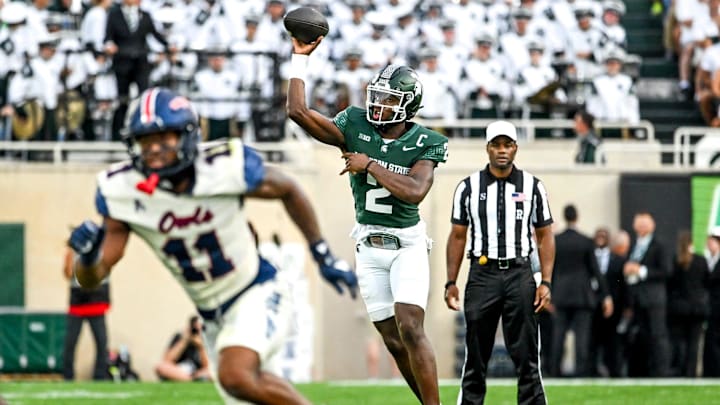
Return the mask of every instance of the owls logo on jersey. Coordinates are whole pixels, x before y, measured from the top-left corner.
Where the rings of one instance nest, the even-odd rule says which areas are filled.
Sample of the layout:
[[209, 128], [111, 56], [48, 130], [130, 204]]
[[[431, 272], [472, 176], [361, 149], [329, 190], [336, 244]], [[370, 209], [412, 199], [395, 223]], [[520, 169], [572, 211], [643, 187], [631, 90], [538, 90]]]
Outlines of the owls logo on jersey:
[[[165, 178], [175, 175], [192, 166], [198, 153], [198, 145], [200, 138], [198, 117], [189, 100], [167, 89], [155, 87], [146, 90], [136, 99], [130, 105], [125, 121], [125, 127], [122, 132], [123, 140], [126, 145], [134, 167], [146, 176], [154, 173], [160, 177]], [[180, 136], [177, 152], [178, 159], [174, 164], [158, 169], [152, 169], [146, 166], [137, 140], [143, 136], [165, 132], [172, 131], [177, 132]]]

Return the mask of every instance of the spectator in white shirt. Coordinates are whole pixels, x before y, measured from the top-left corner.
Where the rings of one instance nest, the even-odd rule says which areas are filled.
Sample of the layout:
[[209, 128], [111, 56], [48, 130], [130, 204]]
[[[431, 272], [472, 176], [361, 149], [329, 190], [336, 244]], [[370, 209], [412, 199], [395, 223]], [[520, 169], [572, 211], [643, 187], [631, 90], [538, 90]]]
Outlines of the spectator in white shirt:
[[4, 25], [0, 27], [0, 77], [6, 76], [8, 72], [18, 72], [25, 62], [27, 57], [33, 57], [38, 55], [38, 49], [37, 36], [27, 27], [27, 7], [23, 2], [16, 1], [5, 3], [0, 12], [0, 19]]
[[341, 89], [341, 96], [339, 102], [338, 109], [342, 110], [350, 105], [365, 108], [366, 87], [368, 82], [372, 79], [373, 72], [362, 65], [362, 51], [358, 48], [351, 48], [346, 51], [344, 62], [344, 67], [336, 72], [335, 79]]
[[365, 18], [367, 7], [367, 2], [363, 0], [350, 0], [348, 4], [351, 8], [352, 16], [351, 20], [342, 24], [337, 28], [339, 37], [333, 43], [332, 55], [334, 60], [341, 60], [347, 49], [352, 48], [361, 39], [370, 37], [373, 31], [373, 27]]
[[[530, 113], [535, 112], [547, 113], [545, 106], [549, 105], [550, 99], [542, 100], [542, 109], [539, 102], [537, 106], [531, 104], [529, 99], [537, 94], [542, 90], [552, 83], [557, 81], [557, 76], [552, 67], [542, 61], [545, 50], [544, 44], [538, 41], [530, 41], [526, 48], [529, 55], [530, 63], [521, 68], [517, 75], [515, 85], [513, 89], [513, 96], [515, 104], [522, 108], [524, 118], [533, 118]], [[549, 97], [555, 97], [555, 94], [551, 93]]]
[[46, 26], [46, 21], [49, 13], [47, 9], [50, 3], [50, 0], [33, 0], [31, 5], [28, 6], [27, 11], [27, 24], [32, 33], [38, 37], [42, 37], [48, 33]]
[[695, 98], [698, 102], [700, 111], [707, 125], [713, 126], [713, 119], [717, 117], [717, 112], [716, 103], [717, 97], [713, 94], [712, 85], [712, 74], [716, 71], [720, 69], [720, 44], [718, 44], [719, 36], [718, 27], [713, 21], [709, 21], [706, 25], [704, 39], [700, 42], [697, 50], [701, 52], [700, 61], [695, 72]]
[[680, 56], [678, 65], [679, 75], [679, 84], [680, 98], [684, 100], [689, 100], [692, 93], [691, 82], [692, 58], [696, 42], [702, 39], [701, 27], [710, 17], [709, 7], [705, 0], [675, 0], [675, 17], [680, 27], [680, 36], [679, 40]]
[[579, 78], [591, 78], [602, 72], [602, 68], [599, 64], [604, 58], [603, 54], [606, 46], [609, 41], [607, 35], [599, 28], [592, 24], [594, 14], [591, 7], [584, 3], [580, 3], [575, 9], [575, 14], [577, 21], [577, 26], [571, 31], [569, 35], [573, 59], [574, 57]]
[[446, 20], [440, 23], [443, 34], [443, 42], [436, 47], [439, 52], [438, 60], [439, 66], [439, 70], [447, 75], [454, 81], [459, 80], [462, 68], [470, 56], [471, 48], [466, 47], [464, 43], [458, 41], [458, 37], [455, 22], [451, 20]]
[[112, 0], [93, 0], [92, 5], [83, 18], [81, 25], [80, 34], [81, 43], [88, 49], [98, 52], [102, 52], [104, 48], [104, 43], [108, 9], [112, 5]]
[[626, 49], [627, 47], [626, 32], [624, 27], [620, 23], [621, 18], [625, 15], [626, 9], [625, 4], [620, 0], [607, 0], [602, 3], [603, 7], [601, 22], [602, 22], [602, 29], [614, 45]]
[[437, 46], [443, 41], [442, 31], [440, 27], [440, 22], [444, 20], [443, 13], [443, 2], [440, 0], [430, 0], [423, 3], [423, 15], [420, 21], [421, 30], [424, 43], [429, 46]]
[[423, 107], [417, 113], [418, 117], [428, 119], [442, 119], [448, 121], [453, 120], [457, 118], [457, 99], [455, 90], [458, 84], [455, 78], [448, 75], [440, 70], [438, 60], [440, 53], [438, 50], [431, 48], [423, 48], [420, 52], [421, 63], [417, 71], [418, 76], [423, 88]]
[[498, 105], [501, 100], [510, 100], [510, 86], [508, 82], [504, 67], [500, 60], [493, 55], [494, 37], [489, 33], [482, 33], [476, 37], [476, 45], [471, 58], [464, 66], [463, 85], [459, 87], [466, 92], [460, 95], [461, 100], [466, 100], [465, 104], [469, 110], [471, 118], [498, 118]]
[[[367, 13], [366, 18], [373, 28], [372, 36], [358, 40], [358, 46], [363, 52], [363, 64], [373, 71], [376, 71], [390, 63], [396, 58], [397, 52], [397, 46], [387, 34], [388, 27], [394, 23], [394, 19], [390, 16], [375, 11]], [[397, 61], [401, 64], [405, 61]]]
[[513, 30], [500, 36], [499, 41], [499, 49], [505, 61], [505, 69], [512, 77], [516, 76], [519, 70], [530, 63], [530, 55], [526, 52], [529, 42], [537, 42], [538, 38], [533, 35], [529, 29], [529, 25], [532, 18], [532, 10], [520, 7], [512, 11], [513, 26]]
[[270, 52], [270, 45], [257, 35], [257, 28], [261, 19], [259, 15], [250, 14], [245, 16], [245, 37], [233, 44], [232, 50], [235, 54], [232, 61], [233, 69], [240, 78], [240, 96], [241, 100], [238, 104], [236, 122], [239, 136], [245, 138], [246, 124], [254, 117], [259, 117], [261, 104], [259, 100], [270, 100], [275, 94], [275, 85], [272, 79], [273, 60], [268, 56], [256, 52]]
[[414, 14], [414, 8], [408, 4], [397, 10], [397, 23], [390, 31], [390, 37], [398, 44], [402, 44], [398, 48], [398, 56], [408, 61], [413, 60], [418, 52], [422, 38], [419, 24], [416, 22]]
[[587, 101], [587, 110], [599, 120], [635, 124], [639, 121], [639, 104], [632, 79], [627, 75], [621, 72], [625, 56], [625, 52], [620, 48], [616, 48], [607, 52], [605, 62], [606, 73], [598, 76], [593, 81], [594, 96]]
[[203, 137], [207, 140], [221, 139], [236, 132], [231, 123], [237, 112], [237, 99], [240, 80], [236, 72], [226, 67], [226, 58], [227, 50], [221, 47], [208, 49], [208, 68], [201, 70], [195, 75], [195, 79], [198, 113], [202, 117], [201, 122]]

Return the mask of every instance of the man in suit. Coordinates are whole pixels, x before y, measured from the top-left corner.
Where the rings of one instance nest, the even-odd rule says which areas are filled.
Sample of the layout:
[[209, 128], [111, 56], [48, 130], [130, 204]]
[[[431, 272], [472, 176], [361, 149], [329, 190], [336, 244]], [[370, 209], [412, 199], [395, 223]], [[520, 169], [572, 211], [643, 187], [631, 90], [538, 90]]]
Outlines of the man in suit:
[[708, 323], [705, 337], [703, 361], [703, 377], [720, 377], [720, 227], [714, 227], [711, 231], [706, 243], [706, 258], [710, 270], [710, 274], [708, 286], [710, 301], [710, 307]]
[[113, 139], [119, 139], [119, 130], [123, 125], [128, 103], [129, 89], [131, 83], [136, 83], [139, 94], [148, 88], [149, 75], [152, 67], [148, 60], [149, 48], [146, 41], [147, 35], [152, 35], [173, 54], [175, 49], [169, 46], [166, 38], [158, 32], [149, 13], [139, 8], [140, 0], [123, 0], [121, 4], [110, 8], [108, 15], [105, 36], [105, 52], [113, 57], [112, 68], [116, 77], [120, 104], [115, 113], [113, 124]]
[[596, 232], [594, 238], [595, 246], [595, 255], [598, 261], [599, 270], [603, 275], [613, 302], [614, 311], [610, 317], [605, 318], [600, 305], [595, 312], [593, 322], [591, 357], [593, 364], [597, 364], [597, 375], [605, 377], [619, 377], [622, 372], [622, 346], [617, 331], [617, 327], [626, 304], [626, 288], [623, 273], [623, 269], [630, 243], [629, 235], [623, 229], [615, 235], [610, 244], [610, 234], [607, 228], [599, 228]]
[[[633, 311], [633, 321], [639, 329], [639, 339], [636, 346], [640, 348], [646, 348], [647, 359], [631, 359], [630, 363], [638, 365], [638, 367], [631, 366], [629, 372], [630, 376], [643, 376], [660, 377], [669, 375], [670, 360], [669, 356], [670, 350], [666, 316], [667, 312], [667, 304], [666, 281], [670, 274], [670, 264], [664, 247], [654, 236], [655, 222], [651, 214], [647, 212], [640, 212], [634, 215], [633, 226], [636, 237], [630, 250], [630, 255], [623, 269], [624, 278], [629, 287]], [[631, 350], [634, 356], [639, 355], [640, 351]]]
[[[555, 298], [555, 317], [553, 321], [553, 350], [551, 362], [551, 374], [559, 377], [566, 332], [571, 328], [575, 335], [576, 366], [575, 375], [584, 377], [589, 375], [592, 363], [590, 359], [590, 342], [593, 314], [597, 304], [597, 296], [602, 298], [603, 316], [608, 317], [613, 313], [613, 303], [608, 291], [605, 279], [599, 271], [592, 240], [577, 231], [576, 227], [578, 216], [576, 208], [572, 205], [567, 205], [564, 209], [564, 217], [567, 224], [566, 230], [556, 236], [555, 271], [553, 275], [553, 289], [552, 293]], [[593, 288], [593, 280], [598, 284], [598, 296]]]

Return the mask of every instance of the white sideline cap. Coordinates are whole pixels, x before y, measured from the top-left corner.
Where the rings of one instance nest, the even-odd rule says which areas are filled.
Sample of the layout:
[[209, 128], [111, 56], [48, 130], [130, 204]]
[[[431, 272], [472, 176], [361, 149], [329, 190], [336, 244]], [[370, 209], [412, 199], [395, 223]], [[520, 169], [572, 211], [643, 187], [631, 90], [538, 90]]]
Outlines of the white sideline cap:
[[507, 121], [499, 120], [491, 123], [487, 126], [486, 131], [486, 142], [489, 143], [495, 138], [499, 136], [506, 136], [513, 140], [513, 141], [517, 141], [517, 132], [515, 126], [511, 123]]

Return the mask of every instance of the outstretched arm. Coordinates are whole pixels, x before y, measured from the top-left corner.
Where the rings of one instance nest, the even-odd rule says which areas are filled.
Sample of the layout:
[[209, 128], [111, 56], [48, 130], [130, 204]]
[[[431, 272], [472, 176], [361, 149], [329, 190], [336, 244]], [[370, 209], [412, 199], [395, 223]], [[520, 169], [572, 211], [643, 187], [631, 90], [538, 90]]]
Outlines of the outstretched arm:
[[335, 126], [331, 120], [318, 112], [310, 109], [306, 106], [305, 99], [305, 86], [307, 63], [307, 59], [310, 53], [322, 42], [323, 36], [311, 44], [305, 44], [292, 37], [293, 53], [291, 63], [291, 69], [287, 101], [287, 110], [288, 116], [314, 138], [326, 144], [337, 146], [343, 150], [346, 150], [344, 136], [337, 126]]
[[265, 177], [260, 185], [247, 196], [268, 199], [281, 199], [287, 212], [293, 221], [300, 229], [308, 243], [313, 257], [319, 265], [321, 274], [328, 282], [332, 284], [339, 293], [343, 292], [342, 284], [348, 288], [352, 297], [355, 298], [357, 286], [357, 279], [347, 263], [334, 257], [330, 250], [328, 245], [322, 238], [314, 209], [309, 200], [297, 183], [277, 169], [272, 167], [266, 167]]
[[298, 184], [292, 179], [276, 168], [267, 165], [264, 179], [260, 185], [251, 193], [247, 196], [265, 199], [280, 199], [282, 202], [286, 211], [293, 221], [298, 227], [309, 244], [313, 244], [321, 239], [321, 235], [315, 212], [308, 198]]

